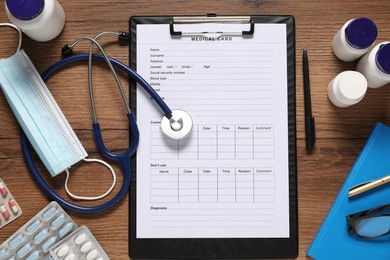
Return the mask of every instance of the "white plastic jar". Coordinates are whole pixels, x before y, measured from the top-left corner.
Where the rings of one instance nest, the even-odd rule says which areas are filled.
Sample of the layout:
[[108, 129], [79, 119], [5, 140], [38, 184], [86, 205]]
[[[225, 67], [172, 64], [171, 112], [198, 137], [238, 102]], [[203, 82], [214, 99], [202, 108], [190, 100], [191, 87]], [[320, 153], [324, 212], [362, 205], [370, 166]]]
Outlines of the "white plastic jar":
[[363, 74], [366, 78], [368, 83], [368, 87], [373, 88], [378, 88], [390, 83], [390, 42], [383, 42], [378, 44], [368, 53], [362, 57], [359, 61], [357, 65], [357, 71]]
[[332, 43], [332, 48], [334, 55], [341, 60], [349, 62], [358, 59], [371, 49], [377, 37], [377, 28], [375, 24], [371, 19], [363, 17], [352, 19], [343, 25], [341, 29], [337, 32], [333, 38]]
[[27, 36], [36, 41], [42, 42], [51, 40], [58, 36], [63, 30], [65, 23], [65, 14], [62, 7], [57, 0], [5, 0], [5, 7], [8, 18], [11, 22], [22, 30]]
[[340, 107], [348, 107], [358, 103], [363, 99], [366, 93], [367, 89], [367, 82], [365, 78], [361, 73], [354, 71], [344, 71], [339, 74], [329, 83], [328, 88], [328, 98], [335, 106]]

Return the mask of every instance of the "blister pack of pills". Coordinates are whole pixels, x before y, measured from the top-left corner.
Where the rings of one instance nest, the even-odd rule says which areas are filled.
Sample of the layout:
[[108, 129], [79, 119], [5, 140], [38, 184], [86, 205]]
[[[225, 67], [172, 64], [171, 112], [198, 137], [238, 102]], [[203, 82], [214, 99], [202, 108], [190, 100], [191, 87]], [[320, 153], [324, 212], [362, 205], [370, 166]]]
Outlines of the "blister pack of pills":
[[59, 241], [63, 239], [72, 232], [77, 229], [77, 226], [67, 213], [55, 202], [51, 202], [43, 209], [10, 237], [4, 243], [0, 245], [0, 260], [6, 259], [10, 259], [14, 260], [21, 259], [27, 260], [50, 259], [49, 250]]
[[81, 259], [92, 260], [109, 260], [109, 258], [105, 252], [91, 232], [86, 226], [82, 226], [67, 237], [51, 248], [50, 253], [54, 260], [77, 260]]
[[0, 228], [8, 224], [17, 218], [22, 214], [22, 210], [21, 209], [14, 198], [1, 178], [0, 179]]

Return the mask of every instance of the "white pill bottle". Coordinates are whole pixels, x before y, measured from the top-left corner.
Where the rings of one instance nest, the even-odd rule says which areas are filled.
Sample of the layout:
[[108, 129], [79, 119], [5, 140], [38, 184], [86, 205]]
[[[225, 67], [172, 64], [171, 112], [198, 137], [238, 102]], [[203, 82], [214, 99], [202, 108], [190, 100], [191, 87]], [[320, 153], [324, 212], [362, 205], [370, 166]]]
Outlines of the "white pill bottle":
[[62, 32], [65, 24], [65, 14], [62, 7], [57, 0], [5, 0], [5, 7], [8, 18], [11, 22], [18, 27], [30, 38], [36, 41], [43, 42], [52, 40]]
[[360, 17], [358, 18], [352, 19], [345, 23], [342, 27], [334, 36], [332, 42], [332, 49], [335, 56], [341, 60], [349, 62], [358, 59], [371, 49], [377, 37], [377, 28], [375, 24], [371, 19], [364, 17]]
[[368, 53], [362, 57], [359, 61], [357, 65], [357, 71], [363, 74], [366, 78], [368, 83], [368, 87], [373, 88], [378, 88], [390, 83], [390, 42], [383, 42], [378, 44]]
[[361, 101], [364, 97], [366, 93], [367, 89], [367, 82], [365, 78], [361, 73], [354, 71], [344, 71], [339, 74], [329, 83], [328, 88], [328, 98], [335, 106], [344, 108], [356, 104]]

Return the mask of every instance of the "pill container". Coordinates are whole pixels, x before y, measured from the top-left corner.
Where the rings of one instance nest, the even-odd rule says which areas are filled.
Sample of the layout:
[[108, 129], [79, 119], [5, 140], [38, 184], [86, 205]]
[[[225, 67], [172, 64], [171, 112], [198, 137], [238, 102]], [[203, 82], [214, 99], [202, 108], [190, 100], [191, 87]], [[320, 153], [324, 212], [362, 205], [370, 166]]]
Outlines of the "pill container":
[[50, 255], [49, 250], [57, 243], [63, 239], [76, 229], [78, 227], [75, 223], [63, 209], [55, 202], [51, 202], [35, 216], [24, 225], [2, 244], [0, 246], [0, 260], [5, 259], [10, 259], [17, 260], [21, 259], [26, 260], [34, 260], [49, 259]]
[[375, 24], [371, 19], [364, 17], [352, 19], [345, 23], [341, 28], [334, 36], [332, 42], [332, 48], [334, 55], [341, 60], [349, 62], [358, 59], [366, 53], [372, 48], [377, 37], [377, 28]]
[[390, 42], [383, 42], [378, 44], [368, 53], [362, 57], [359, 61], [357, 65], [357, 71], [363, 74], [366, 78], [368, 83], [368, 87], [373, 88], [378, 88], [390, 83]]
[[82, 226], [76, 230], [64, 239], [57, 244], [51, 248], [50, 253], [51, 257], [55, 260], [73, 260], [77, 259], [96, 260], [109, 260], [109, 258], [92, 233], [86, 226]]
[[362, 100], [367, 90], [367, 82], [365, 78], [361, 73], [354, 71], [344, 71], [336, 76], [328, 85], [328, 97], [331, 102], [336, 106], [341, 107], [348, 107], [352, 105], [356, 104]]
[[22, 215], [22, 211], [9, 189], [8, 189], [6, 185], [0, 177], [0, 228], [1, 228], [10, 223], [20, 216]]
[[6, 0], [6, 4], [5, 8], [8, 17], [11, 22], [22, 30], [27, 36], [36, 41], [42, 42], [51, 40], [58, 36], [63, 30], [65, 23], [65, 14], [64, 10], [57, 0], [33, 0], [28, 1], [22, 0]]

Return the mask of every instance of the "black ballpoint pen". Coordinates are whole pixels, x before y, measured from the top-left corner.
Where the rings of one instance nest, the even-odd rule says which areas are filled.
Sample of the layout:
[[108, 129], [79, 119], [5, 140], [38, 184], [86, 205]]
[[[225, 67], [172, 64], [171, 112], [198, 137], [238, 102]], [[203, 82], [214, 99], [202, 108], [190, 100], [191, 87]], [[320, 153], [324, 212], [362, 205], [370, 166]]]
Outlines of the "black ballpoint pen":
[[305, 123], [305, 127], [306, 149], [309, 154], [310, 153], [312, 152], [316, 138], [315, 135], [315, 124], [314, 117], [312, 117], [311, 100], [310, 88], [309, 65], [309, 64], [307, 52], [304, 48], [303, 53], [303, 72], [304, 94], [304, 101]]

